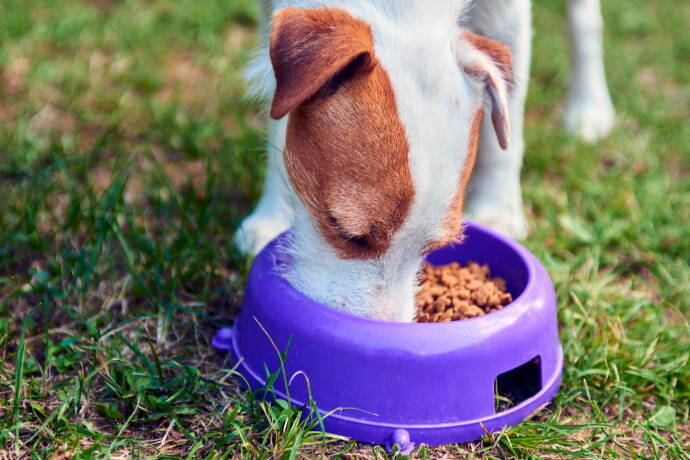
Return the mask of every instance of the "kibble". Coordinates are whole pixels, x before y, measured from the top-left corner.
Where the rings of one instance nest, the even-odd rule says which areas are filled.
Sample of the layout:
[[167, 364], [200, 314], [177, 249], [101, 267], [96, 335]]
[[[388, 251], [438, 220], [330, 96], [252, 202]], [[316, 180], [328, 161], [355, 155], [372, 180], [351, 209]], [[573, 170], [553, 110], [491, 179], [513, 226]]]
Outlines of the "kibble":
[[420, 287], [416, 297], [418, 311], [417, 316], [417, 322], [444, 322], [460, 320], [481, 316], [500, 309], [512, 301], [512, 296], [507, 290], [507, 284], [504, 279], [497, 277], [492, 277], [488, 265], [470, 262], [463, 266], [457, 263], [440, 266], [436, 266], [426, 263], [422, 270], [420, 278]]

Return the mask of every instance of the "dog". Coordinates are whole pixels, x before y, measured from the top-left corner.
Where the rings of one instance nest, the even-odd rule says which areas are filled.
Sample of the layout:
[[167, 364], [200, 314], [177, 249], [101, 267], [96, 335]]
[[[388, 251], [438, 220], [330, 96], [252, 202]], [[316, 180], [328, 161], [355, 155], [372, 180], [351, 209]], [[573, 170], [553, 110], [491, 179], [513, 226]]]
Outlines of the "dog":
[[[336, 309], [372, 319], [414, 321], [416, 281], [425, 253], [459, 240], [464, 215], [510, 236], [521, 239], [528, 232], [520, 191], [520, 172], [524, 148], [523, 121], [529, 71], [532, 33], [530, 0], [263, 0], [262, 47], [247, 71], [255, 91], [270, 104], [268, 165], [263, 194], [254, 212], [243, 221], [234, 238], [241, 251], [255, 254], [275, 237], [291, 227], [291, 239], [281, 248], [293, 261], [283, 276], [302, 293]], [[573, 54], [573, 74], [565, 118], [566, 128], [591, 143], [607, 134], [614, 124], [614, 112], [605, 78], [602, 45], [602, 22], [599, 0], [569, 0], [569, 23]]]

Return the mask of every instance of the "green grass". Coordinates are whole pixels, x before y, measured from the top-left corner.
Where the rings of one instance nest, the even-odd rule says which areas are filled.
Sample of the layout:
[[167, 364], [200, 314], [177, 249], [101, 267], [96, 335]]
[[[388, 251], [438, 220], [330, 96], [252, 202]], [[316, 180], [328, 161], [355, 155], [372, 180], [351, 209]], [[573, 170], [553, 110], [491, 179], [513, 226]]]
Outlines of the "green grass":
[[[230, 236], [260, 192], [264, 122], [261, 110], [243, 98], [242, 69], [255, 40], [257, 7], [253, 0], [23, 0], [1, 0], [0, 9], [0, 457], [63, 458], [67, 457], [282, 458], [339, 454], [356, 458], [388, 458], [381, 448], [321, 436], [316, 425], [299, 422], [296, 409], [286, 404], [272, 406], [241, 390], [222, 354], [213, 351], [208, 342], [218, 325], [231, 324], [238, 308], [249, 262], [234, 250]], [[608, 0], [604, 2], [608, 75], [619, 117], [616, 133], [595, 147], [568, 138], [560, 124], [568, 74], [563, 1], [535, 2], [536, 33], [532, 84], [528, 103], [527, 152], [523, 176], [532, 232], [526, 243], [550, 271], [558, 291], [560, 328], [566, 359], [563, 389], [553, 403], [530, 421], [474, 444], [416, 450], [417, 458], [480, 456], [487, 458], [633, 457], [688, 458], [690, 446], [690, 325], [690, 122], [690, 5], [672, 0]]]

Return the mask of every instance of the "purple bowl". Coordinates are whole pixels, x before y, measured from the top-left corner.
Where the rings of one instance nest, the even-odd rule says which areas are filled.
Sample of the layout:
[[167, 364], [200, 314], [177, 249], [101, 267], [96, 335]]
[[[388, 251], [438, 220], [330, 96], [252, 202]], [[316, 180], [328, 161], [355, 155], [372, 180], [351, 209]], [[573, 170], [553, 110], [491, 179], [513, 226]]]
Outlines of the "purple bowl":
[[[427, 259], [434, 264], [472, 261], [489, 264], [493, 275], [505, 278], [514, 301], [499, 311], [477, 318], [445, 323], [400, 323], [366, 319], [331, 309], [304, 296], [279, 276], [281, 258], [276, 249], [278, 239], [265, 248], [256, 258], [250, 272], [242, 309], [233, 330], [221, 330], [213, 340], [216, 347], [229, 350], [237, 361], [237, 368], [254, 390], [265, 386], [267, 372], [281, 369], [276, 349], [287, 352], [284, 364], [289, 383], [289, 400], [296, 405], [305, 405], [309, 400], [309, 390], [322, 415], [331, 412], [324, 420], [326, 431], [361, 441], [389, 445], [398, 442], [406, 452], [419, 443], [438, 445], [476, 440], [486, 433], [523, 420], [547, 403], [557, 392], [561, 380], [562, 352], [557, 329], [555, 292], [546, 271], [536, 258], [522, 246], [482, 226], [469, 223], [464, 244], [446, 247], [430, 254]], [[275, 397], [288, 399], [282, 377], [275, 382]], [[515, 405], [501, 411], [501, 396], [509, 396]]]

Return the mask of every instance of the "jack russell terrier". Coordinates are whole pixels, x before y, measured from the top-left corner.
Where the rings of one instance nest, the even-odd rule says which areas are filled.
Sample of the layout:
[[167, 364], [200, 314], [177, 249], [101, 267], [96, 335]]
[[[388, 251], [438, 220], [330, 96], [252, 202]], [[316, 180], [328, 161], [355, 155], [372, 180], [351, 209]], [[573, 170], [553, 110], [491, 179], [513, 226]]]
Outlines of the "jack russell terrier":
[[[525, 237], [527, 228], [521, 200], [520, 173], [524, 147], [523, 122], [530, 62], [531, 0], [263, 0], [264, 20], [262, 31], [265, 45], [248, 70], [256, 92], [270, 102], [268, 169], [262, 196], [254, 213], [244, 220], [235, 237], [240, 250], [255, 254], [268, 242], [291, 226], [293, 236], [284, 249], [294, 261], [284, 277], [297, 289], [313, 299], [343, 311], [370, 318], [399, 321], [414, 321], [418, 272], [426, 252], [458, 240], [465, 203], [471, 218], [515, 238]], [[589, 142], [608, 134], [613, 125], [614, 113], [605, 78], [602, 51], [602, 22], [599, 0], [570, 0], [569, 21], [573, 55], [573, 74], [565, 119], [567, 129]]]

